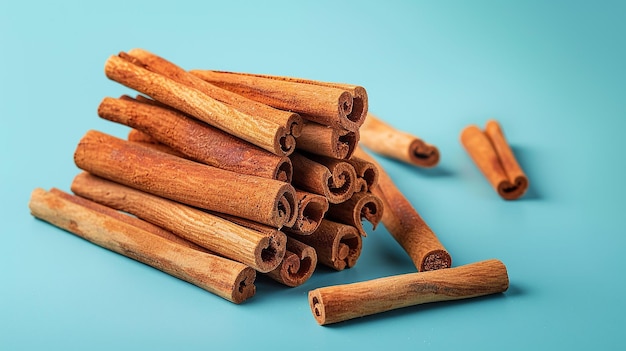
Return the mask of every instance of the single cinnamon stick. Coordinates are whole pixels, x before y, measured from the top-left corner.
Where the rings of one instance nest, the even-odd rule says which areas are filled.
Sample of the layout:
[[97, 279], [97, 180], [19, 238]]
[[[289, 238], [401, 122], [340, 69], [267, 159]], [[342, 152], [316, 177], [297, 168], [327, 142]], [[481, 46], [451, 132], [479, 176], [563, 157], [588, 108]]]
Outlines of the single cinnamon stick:
[[289, 184], [275, 180], [236, 173], [190, 161], [135, 144], [95, 131], [89, 131], [79, 143], [74, 156], [75, 163], [80, 168], [97, 176], [159, 196], [184, 203], [193, 206], [234, 215], [250, 219], [279, 228], [290, 221], [295, 214], [295, 189]]
[[509, 282], [507, 270], [504, 264], [498, 260], [492, 259], [448, 269], [417, 273], [411, 273], [387, 277], [350, 284], [331, 286], [316, 289], [309, 292], [309, 303], [314, 317], [320, 325], [324, 325], [410, 306], [433, 302], [464, 299], [505, 292], [508, 288]]
[[93, 176], [87, 173], [82, 173], [75, 177], [71, 188], [74, 193], [106, 206], [132, 214], [146, 221], [164, 228], [179, 236], [195, 243], [220, 255], [245, 264], [261, 272], [267, 272], [276, 268], [282, 260], [285, 253], [286, 238], [283, 233], [277, 232], [272, 235], [267, 235], [238, 225], [200, 210], [172, 201]]
[[421, 167], [433, 167], [437, 165], [440, 158], [440, 154], [438, 148], [425, 142], [420, 138], [405, 132], [398, 130], [369, 113], [363, 125], [360, 130], [361, 134], [361, 143], [368, 148], [379, 154]]
[[300, 137], [297, 139], [297, 148], [310, 153], [341, 159], [346, 159], [351, 156], [359, 139], [359, 135], [358, 130], [354, 131], [350, 131], [342, 129], [338, 129], [312, 122], [304, 124]]
[[300, 242], [293, 238], [287, 237], [287, 250], [284, 258], [281, 264], [274, 270], [268, 273], [269, 277], [289, 287], [293, 287], [301, 285], [311, 277], [317, 265], [317, 256], [315, 250], [311, 247]]
[[375, 164], [379, 171], [379, 178], [378, 185], [371, 190], [382, 201], [384, 209], [382, 218], [382, 222], [390, 233], [408, 254], [419, 271], [427, 271], [451, 267], [451, 257], [434, 233], [396, 186], [381, 166], [370, 156], [358, 146], [354, 155]]
[[340, 160], [328, 158], [316, 157], [310, 154], [306, 156], [298, 152], [290, 155], [294, 171], [293, 184], [300, 189], [325, 196], [329, 203], [339, 203], [345, 201], [351, 197], [355, 190], [355, 185], [356, 173], [353, 167], [347, 162]]
[[287, 156], [278, 156], [211, 126], [188, 117], [173, 110], [154, 105], [133, 100], [128, 97], [117, 99], [107, 97], [103, 99], [98, 108], [98, 115], [105, 119], [126, 125], [139, 130], [150, 136], [157, 141], [170, 147], [190, 159], [206, 164], [231, 171], [289, 182], [292, 175], [291, 162]]
[[307, 235], [313, 233], [318, 228], [328, 209], [329, 205], [327, 198], [323, 196], [299, 190], [296, 190], [296, 196], [297, 202], [296, 209], [297, 211], [295, 223], [291, 226], [285, 227], [285, 231], [301, 235]]
[[366, 220], [372, 224], [374, 230], [382, 218], [384, 211], [384, 207], [382, 201], [376, 196], [370, 193], [364, 192], [357, 192], [349, 199], [343, 203], [330, 205], [326, 218], [355, 227], [362, 236], [368, 235], [363, 227], [362, 220]]
[[364, 180], [366, 185], [366, 188], [360, 191], [367, 191], [377, 185], [379, 176], [377, 167], [372, 163], [360, 158], [353, 155], [353, 156], [346, 160], [354, 167], [358, 178]]
[[228, 133], [245, 140], [277, 155], [285, 155], [292, 151], [292, 145], [282, 145], [281, 142], [286, 141], [285, 137], [288, 133], [283, 126], [270, 121], [245, 114], [210, 97], [198, 90], [177, 82], [164, 76], [145, 69], [140, 62], [122, 53], [120, 56], [110, 56], [105, 65], [105, 73], [108, 78], [151, 97], [162, 103], [175, 108]]
[[[367, 95], [362, 87], [337, 84], [316, 84], [308, 80], [289, 79], [273, 76], [206, 70], [192, 70], [191, 73], [210, 83], [257, 101], [280, 109], [298, 112], [303, 118], [335, 128], [356, 131], [361, 125], [365, 116], [363, 112], [367, 110]], [[361, 95], [355, 108], [354, 102], [357, 89]]]
[[32, 215], [78, 236], [97, 245], [146, 264], [199, 287], [235, 303], [240, 303], [256, 294], [254, 283], [257, 272], [243, 264], [198, 250], [192, 249], [156, 235], [138, 227], [82, 205], [74, 201], [69, 201], [63, 196], [37, 188], [32, 192], [29, 207]]
[[309, 235], [303, 235], [289, 234], [294, 238], [314, 248], [318, 257], [318, 262], [336, 270], [341, 270], [352, 267], [355, 265], [360, 255], [362, 247], [362, 239], [355, 227], [323, 219], [320, 225], [316, 231]]
[[527, 178], [517, 161], [512, 151], [505, 138], [501, 128], [496, 120], [488, 121], [484, 132], [474, 125], [469, 126], [464, 129], [461, 135], [461, 141], [464, 147], [474, 162], [500, 196], [505, 199], [509, 200], [513, 200], [523, 196], [527, 189], [529, 183]]

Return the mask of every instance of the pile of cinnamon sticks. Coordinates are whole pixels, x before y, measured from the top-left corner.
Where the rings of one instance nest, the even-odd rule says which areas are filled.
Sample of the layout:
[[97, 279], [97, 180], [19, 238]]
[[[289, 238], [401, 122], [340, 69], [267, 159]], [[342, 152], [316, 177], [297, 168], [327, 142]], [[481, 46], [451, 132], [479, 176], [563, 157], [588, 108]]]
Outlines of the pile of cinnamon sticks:
[[378, 181], [378, 170], [372, 162], [353, 156], [368, 109], [367, 93], [362, 87], [284, 77], [200, 70], [187, 71], [145, 50], [134, 49], [111, 57], [105, 63], [105, 73], [107, 77], [138, 92], [136, 97], [104, 98], [98, 108], [99, 117], [132, 127], [126, 140], [91, 130], [80, 140], [74, 155], [75, 164], [85, 172], [76, 176], [71, 186], [73, 195], [54, 188], [49, 191], [35, 189], [29, 205], [33, 215], [106, 248], [145, 263], [239, 304], [255, 294], [254, 280], [258, 271], [288, 286], [299, 286], [311, 276], [318, 262], [337, 270], [354, 266], [361, 252], [364, 220], [371, 222], [374, 228], [382, 218], [383, 202], [370, 191]]

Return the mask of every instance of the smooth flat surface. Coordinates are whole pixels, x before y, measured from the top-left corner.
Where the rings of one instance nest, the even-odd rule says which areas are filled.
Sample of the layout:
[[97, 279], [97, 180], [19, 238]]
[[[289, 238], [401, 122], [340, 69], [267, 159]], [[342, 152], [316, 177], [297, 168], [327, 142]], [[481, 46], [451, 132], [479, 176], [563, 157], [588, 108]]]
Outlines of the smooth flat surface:
[[[371, 3], [320, 1], [303, 4], [298, 1], [238, 3], [128, 1], [31, 3], [1, 0], [0, 5], [0, 196], [2, 200], [0, 258], [0, 349], [106, 349], [337, 349], [417, 348], [422, 349], [623, 349], [626, 308], [624, 190], [623, 136], [626, 125], [626, 4], [622, 2], [537, 1], [407, 2]], [[360, 261], [353, 269], [337, 273], [321, 267], [301, 288], [284, 288], [265, 278], [257, 279], [257, 296], [238, 306], [156, 270], [100, 248], [34, 218], [26, 206], [34, 187], [67, 189], [78, 171], [72, 159], [77, 142], [89, 128], [123, 137], [128, 129], [97, 118], [96, 108], [102, 98], [130, 92], [105, 77], [102, 69], [107, 56], [136, 47], [148, 49], [188, 69], [205, 68], [285, 75], [358, 84], [369, 90], [370, 110], [396, 126], [439, 146], [443, 160], [435, 170], [421, 170], [380, 158], [396, 182], [452, 254], [454, 266], [497, 257], [507, 265], [512, 286], [505, 294], [471, 300], [418, 306], [326, 327], [316, 325], [305, 298], [310, 289], [414, 271], [412, 263], [382, 226], [367, 236]], [[489, 117], [498, 119], [532, 185], [526, 197], [509, 203], [500, 199], [475, 167], [459, 143], [460, 130], [473, 122], [482, 126]]]

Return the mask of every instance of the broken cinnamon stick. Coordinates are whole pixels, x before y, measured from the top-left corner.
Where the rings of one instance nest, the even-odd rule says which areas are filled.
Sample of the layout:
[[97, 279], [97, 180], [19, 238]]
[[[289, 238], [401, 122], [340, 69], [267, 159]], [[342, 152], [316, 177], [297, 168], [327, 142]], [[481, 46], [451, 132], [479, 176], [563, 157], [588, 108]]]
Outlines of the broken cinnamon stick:
[[411, 273], [387, 277], [350, 284], [331, 286], [316, 289], [309, 292], [309, 303], [313, 314], [318, 324], [323, 325], [340, 322], [351, 319], [415, 305], [433, 302], [463, 299], [505, 292], [508, 288], [509, 282], [506, 266], [499, 260], [492, 259], [448, 269], [418, 273]]
[[301, 134], [297, 141], [297, 148], [310, 153], [326, 156], [339, 159], [346, 159], [351, 156], [359, 139], [359, 135], [358, 131], [350, 131], [342, 129], [338, 129], [312, 122], [304, 123]]
[[313, 233], [318, 228], [328, 209], [329, 205], [327, 198], [321, 195], [311, 193], [306, 191], [296, 190], [296, 196], [297, 202], [296, 209], [297, 211], [295, 223], [291, 226], [286, 226], [284, 229], [288, 232], [303, 235], [307, 235]]
[[115, 218], [67, 199], [54, 193], [38, 188], [32, 192], [29, 207], [32, 215], [78, 236], [97, 245], [146, 264], [199, 287], [235, 303], [240, 303], [256, 294], [254, 283], [257, 272], [243, 264], [224, 258], [186, 247]]
[[519, 165], [510, 147], [498, 122], [494, 120], [488, 121], [484, 132], [474, 125], [469, 126], [464, 129], [461, 135], [461, 141], [464, 147], [474, 162], [484, 175], [492, 186], [501, 197], [508, 200], [513, 200], [523, 196], [528, 187], [528, 179]]
[[343, 203], [330, 205], [326, 218], [345, 224], [350, 225], [356, 228], [361, 236], [366, 236], [367, 234], [361, 221], [366, 220], [372, 224], [374, 230], [382, 218], [384, 210], [384, 206], [381, 200], [376, 196], [370, 193], [364, 192], [357, 192], [349, 199]]
[[382, 219], [383, 223], [389, 232], [407, 253], [419, 271], [427, 271], [451, 267], [451, 257], [434, 233], [396, 186], [381, 166], [370, 156], [358, 146], [354, 155], [375, 164], [379, 171], [379, 178], [378, 185], [371, 190], [382, 201], [384, 209]]
[[311, 247], [288, 236], [287, 241], [287, 250], [283, 260], [279, 266], [274, 270], [268, 273], [269, 277], [289, 287], [293, 287], [301, 285], [311, 277], [317, 264], [317, 256], [315, 250]]
[[342, 160], [327, 158], [315, 158], [315, 155], [306, 155], [296, 152], [290, 156], [294, 171], [293, 184], [300, 189], [325, 196], [329, 203], [339, 203], [345, 201], [351, 197], [355, 190], [355, 185], [356, 173], [353, 167], [349, 163]]
[[368, 148], [379, 154], [411, 164], [423, 167], [433, 167], [437, 165], [440, 158], [440, 154], [438, 148], [411, 134], [398, 130], [369, 113], [363, 125], [360, 130], [361, 134], [361, 143]]
[[252, 176], [224, 170], [177, 157], [135, 144], [95, 131], [89, 131], [79, 143], [74, 156], [75, 163], [80, 168], [100, 177], [166, 198], [193, 206], [234, 215], [250, 219], [279, 228], [290, 221], [295, 214], [295, 189], [289, 184], [275, 180]]

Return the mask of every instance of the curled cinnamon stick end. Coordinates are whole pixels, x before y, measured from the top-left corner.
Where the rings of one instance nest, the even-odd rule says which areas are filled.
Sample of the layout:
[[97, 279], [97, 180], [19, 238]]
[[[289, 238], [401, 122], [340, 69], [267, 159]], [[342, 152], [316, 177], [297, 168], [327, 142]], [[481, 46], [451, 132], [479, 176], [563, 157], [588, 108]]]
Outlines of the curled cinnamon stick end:
[[367, 234], [363, 227], [362, 220], [366, 220], [372, 224], [374, 230], [382, 218], [384, 209], [382, 201], [376, 196], [370, 193], [364, 192], [358, 192], [345, 202], [331, 205], [328, 211], [327, 218], [342, 223], [350, 225], [356, 228], [362, 236], [366, 236]]
[[296, 206], [297, 213], [295, 223], [289, 227], [285, 227], [285, 231], [301, 235], [307, 235], [313, 233], [319, 226], [329, 207], [328, 201], [326, 197], [320, 195], [298, 190], [296, 190], [297, 205]]
[[243, 264], [221, 257], [184, 246], [170, 240], [154, 234], [128, 222], [109, 215], [105, 211], [95, 210], [90, 206], [85, 206], [82, 201], [67, 200], [71, 195], [59, 196], [58, 191], [50, 192], [37, 188], [32, 193], [29, 205], [32, 215], [78, 236], [97, 245], [138, 261], [202, 288], [234, 303], [240, 303], [254, 295], [256, 290], [254, 283], [256, 276], [255, 270]]
[[351, 197], [355, 190], [355, 185], [356, 173], [353, 167], [345, 161], [316, 155], [306, 155], [296, 152], [290, 156], [294, 171], [293, 184], [300, 189], [325, 196], [329, 203], [339, 203], [345, 201]]
[[364, 190], [363, 188], [359, 191], [368, 191], [377, 185], [379, 176], [378, 171], [376, 165], [361, 158], [357, 157], [353, 155], [347, 160], [355, 169], [358, 178], [363, 180], [367, 186]]
[[342, 129], [338, 129], [311, 122], [304, 124], [302, 132], [297, 141], [297, 148], [310, 153], [341, 159], [346, 159], [351, 156], [359, 140], [359, 135], [358, 131], [350, 131]]
[[268, 273], [269, 277], [289, 287], [293, 287], [301, 285], [309, 279], [313, 273], [317, 264], [317, 254], [313, 248], [293, 238], [288, 237], [287, 242], [287, 250], [281, 264], [274, 270]]
[[496, 120], [488, 121], [484, 132], [474, 125], [468, 126], [462, 131], [461, 138], [461, 142], [471, 158], [500, 196], [507, 200], [513, 200], [523, 196], [528, 187], [528, 179], [519, 165], [512, 151], [505, 138], [501, 128]]
[[397, 129], [379, 119], [370, 112], [361, 128], [361, 143], [376, 153], [411, 164], [422, 167], [433, 167], [437, 165], [440, 158], [440, 154], [438, 148], [430, 144], [415, 136]]
[[320, 326], [410, 306], [434, 302], [464, 299], [505, 292], [509, 286], [509, 280], [507, 270], [504, 264], [498, 260], [492, 259], [453, 268], [419, 273], [412, 273], [387, 277], [350, 284], [331, 286], [316, 289], [309, 292], [309, 304], [314, 317]]

